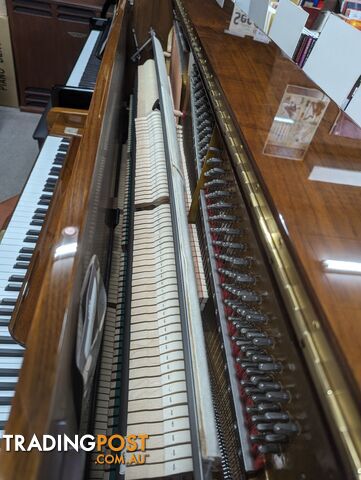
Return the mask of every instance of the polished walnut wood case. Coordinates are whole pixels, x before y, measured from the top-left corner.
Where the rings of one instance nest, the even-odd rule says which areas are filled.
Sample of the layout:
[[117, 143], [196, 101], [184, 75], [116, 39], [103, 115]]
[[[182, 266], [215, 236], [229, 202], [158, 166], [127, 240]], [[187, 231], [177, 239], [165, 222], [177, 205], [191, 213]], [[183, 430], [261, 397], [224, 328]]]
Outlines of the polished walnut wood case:
[[7, 8], [10, 24], [17, 77], [20, 103], [21, 108], [30, 111], [42, 111], [50, 97], [50, 89], [56, 84], [64, 84], [79, 55], [88, 35], [90, 18], [99, 15], [103, 4], [102, 0], [78, 0], [66, 2], [58, 1], [7, 0]]

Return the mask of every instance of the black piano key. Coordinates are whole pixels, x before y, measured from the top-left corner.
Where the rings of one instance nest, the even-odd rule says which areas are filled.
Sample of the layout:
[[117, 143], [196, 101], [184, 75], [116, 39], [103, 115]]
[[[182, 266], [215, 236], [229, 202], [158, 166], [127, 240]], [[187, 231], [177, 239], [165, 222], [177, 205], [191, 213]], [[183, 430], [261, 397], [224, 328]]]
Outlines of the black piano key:
[[52, 197], [52, 195], [46, 194], [42, 194], [40, 197], [41, 200], [48, 200], [50, 201]]
[[44, 224], [44, 220], [35, 219], [31, 221], [30, 225], [35, 226], [42, 226]]
[[21, 285], [19, 285], [14, 283], [10, 283], [5, 287], [5, 291], [11, 291], [20, 292], [21, 288]]
[[48, 179], [47, 177], [46, 185], [54, 185], [54, 187], [57, 182], [57, 179], [49, 177]]
[[47, 213], [47, 209], [43, 208], [38, 208], [35, 210], [35, 214], [43, 214], [45, 215]]
[[[24, 353], [23, 350], [18, 348], [17, 345], [13, 345], [12, 347], [8, 348], [2, 347], [0, 343], [0, 357], [22, 357]], [[0, 398], [0, 406], [1, 404], [1, 396]]]
[[13, 307], [0, 307], [0, 316], [8, 316], [12, 314], [14, 309]]
[[35, 248], [33, 247], [22, 247], [19, 252], [20, 253], [30, 253], [32, 254], [34, 252]]
[[36, 243], [38, 239], [38, 237], [31, 236], [27, 236], [26, 238], [25, 236], [24, 242], [29, 243]]
[[21, 254], [17, 256], [16, 260], [19, 261], [26, 261], [30, 262], [30, 261], [32, 257], [32, 255], [30, 254]]
[[24, 281], [25, 277], [25, 275], [11, 275], [8, 280], [10, 281], [8, 282], [21, 283]]
[[38, 203], [38, 205], [44, 205], [48, 206], [50, 204], [50, 200], [40, 199]]
[[64, 159], [58, 158], [56, 158], [53, 163], [54, 166], [62, 166], [64, 162]]
[[33, 229], [29, 229], [26, 234], [26, 235], [35, 236], [39, 236], [40, 232], [37, 230]]
[[45, 186], [43, 190], [43, 192], [47, 192], [51, 193], [54, 192], [54, 188], [52, 187]]
[[30, 262], [19, 261], [18, 263], [17, 261], [13, 267], [14, 269], [18, 269], [27, 270], [28, 267]]
[[61, 143], [59, 146], [58, 151], [63, 152], [67, 152], [67, 151], [69, 147], [67, 144]]
[[4, 298], [0, 301], [0, 305], [10, 305], [15, 306], [16, 304], [16, 299], [12, 298]]
[[45, 219], [45, 214], [43, 214], [37, 213], [33, 215], [32, 219], [35, 220], [39, 220], [44, 221]]

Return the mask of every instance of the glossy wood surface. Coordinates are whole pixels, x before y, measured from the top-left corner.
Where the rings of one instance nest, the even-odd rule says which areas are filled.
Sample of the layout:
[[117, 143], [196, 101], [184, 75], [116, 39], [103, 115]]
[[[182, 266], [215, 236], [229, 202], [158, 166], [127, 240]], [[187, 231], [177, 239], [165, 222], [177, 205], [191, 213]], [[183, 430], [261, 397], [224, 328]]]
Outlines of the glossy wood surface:
[[317, 88], [295, 64], [283, 56], [275, 43], [266, 44], [255, 41], [249, 37], [239, 38], [225, 34], [224, 30], [229, 27], [230, 15], [218, 7], [214, 0], [184, 0], [184, 4], [193, 23], [208, 57], [211, 66], [220, 83], [242, 138], [258, 173], [259, 180], [270, 202], [273, 211], [322, 321], [356, 394], [361, 394], [361, 275], [326, 272], [322, 264], [325, 259], [361, 262], [361, 191], [359, 187], [312, 181], [308, 179], [313, 167], [318, 166], [361, 172], [361, 141], [329, 134], [340, 110], [331, 101], [325, 115], [303, 160], [297, 161], [263, 155], [263, 150], [270, 129], [286, 88], [288, 84], [311, 88]]
[[[34, 261], [39, 261], [44, 267], [33, 269], [17, 312], [16, 322], [28, 329], [25, 355], [9, 420], [6, 426], [6, 433], [24, 435], [28, 442], [34, 434], [39, 438], [46, 433], [65, 433], [71, 436], [79, 432], [74, 404], [74, 346], [76, 337], [80, 292], [85, 269], [89, 262], [89, 256], [96, 253], [103, 265], [104, 246], [106, 226], [104, 222], [108, 197], [104, 198], [99, 183], [107, 183], [107, 175], [115, 173], [110, 167], [114, 159], [105, 164], [99, 156], [100, 144], [104, 135], [103, 128], [105, 111], [118, 101], [118, 95], [109, 91], [114, 78], [114, 67], [120, 55], [119, 44], [124, 18], [125, 0], [118, 9], [101, 65], [84, 135], [74, 161], [70, 155], [57, 187]], [[55, 478], [64, 473], [64, 463], [61, 469], [56, 467], [57, 462], [64, 460], [46, 454], [42, 454], [35, 450], [28, 452], [6, 452], [1, 447], [0, 456], [0, 480]], [[66, 242], [77, 246], [76, 253], [61, 255], [58, 248]], [[98, 253], [99, 239], [103, 240], [101, 247], [103, 251]], [[116, 84], [121, 87], [117, 77]]]

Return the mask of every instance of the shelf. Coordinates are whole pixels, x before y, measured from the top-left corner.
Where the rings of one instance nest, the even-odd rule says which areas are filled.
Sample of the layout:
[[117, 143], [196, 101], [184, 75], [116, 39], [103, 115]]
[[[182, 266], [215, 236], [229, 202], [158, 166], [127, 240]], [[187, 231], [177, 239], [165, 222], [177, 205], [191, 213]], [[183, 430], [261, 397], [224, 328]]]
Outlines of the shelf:
[[297, 0], [280, 0], [276, 9], [270, 0], [236, 0], [228, 33], [235, 34], [240, 36], [249, 35], [254, 25], [277, 44], [290, 59], [295, 60], [308, 76], [358, 125], [361, 126], [361, 48], [361, 31], [346, 22], [339, 16], [333, 13], [325, 14], [320, 31], [311, 31], [305, 28], [309, 15], [303, 8], [299, 6]]

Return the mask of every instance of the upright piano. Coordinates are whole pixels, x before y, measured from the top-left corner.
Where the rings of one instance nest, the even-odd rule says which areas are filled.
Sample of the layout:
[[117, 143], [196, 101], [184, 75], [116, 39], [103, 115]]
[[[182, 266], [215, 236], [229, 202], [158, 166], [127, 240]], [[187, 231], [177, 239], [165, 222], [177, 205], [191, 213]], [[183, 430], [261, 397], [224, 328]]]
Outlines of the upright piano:
[[[3, 440], [0, 453], [0, 479], [144, 479], [153, 478], [196, 479], [353, 480], [361, 478], [360, 367], [359, 243], [360, 193], [351, 175], [358, 172], [360, 140], [332, 134], [339, 110], [275, 44], [224, 34], [231, 15], [211, 0], [139, 0], [129, 3], [125, 0], [117, 4], [88, 111], [53, 111], [48, 118], [50, 131], [29, 178], [0, 247], [0, 435], [23, 435], [28, 442], [34, 435], [148, 435], [145, 464], [101, 463], [98, 456], [115, 454], [107, 446], [100, 451], [6, 451]], [[94, 35], [79, 59], [68, 82], [79, 86], [86, 62], [99, 40]], [[287, 145], [274, 141], [285, 135], [289, 124], [296, 139]], [[295, 122], [291, 112], [305, 104], [302, 119]], [[317, 111], [318, 124], [304, 123]]]

